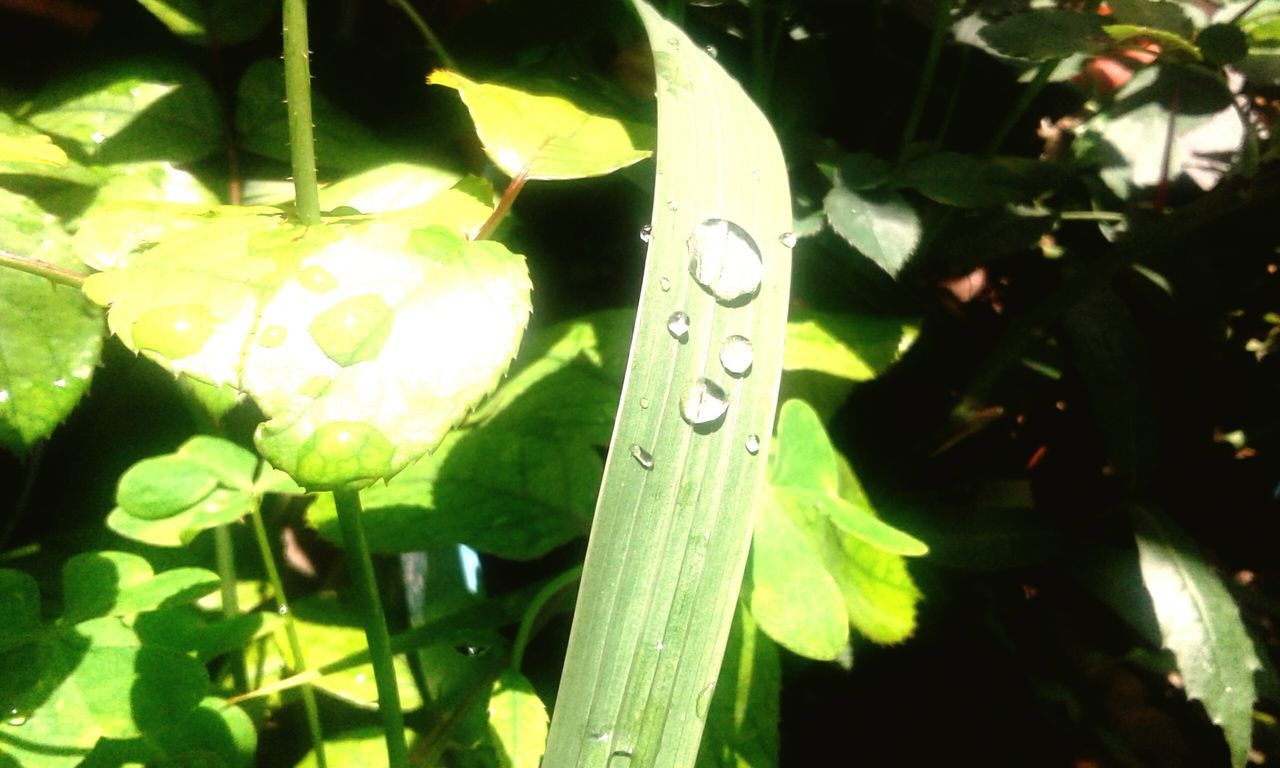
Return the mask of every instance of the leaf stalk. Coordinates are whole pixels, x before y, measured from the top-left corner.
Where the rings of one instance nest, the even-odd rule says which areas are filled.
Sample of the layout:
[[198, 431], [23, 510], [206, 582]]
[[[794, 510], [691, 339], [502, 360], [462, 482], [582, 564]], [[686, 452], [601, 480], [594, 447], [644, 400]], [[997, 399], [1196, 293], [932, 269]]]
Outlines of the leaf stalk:
[[296, 211], [300, 221], [308, 226], [321, 224], [316, 166], [310, 82], [309, 51], [306, 0], [283, 0], [284, 67], [286, 96]]

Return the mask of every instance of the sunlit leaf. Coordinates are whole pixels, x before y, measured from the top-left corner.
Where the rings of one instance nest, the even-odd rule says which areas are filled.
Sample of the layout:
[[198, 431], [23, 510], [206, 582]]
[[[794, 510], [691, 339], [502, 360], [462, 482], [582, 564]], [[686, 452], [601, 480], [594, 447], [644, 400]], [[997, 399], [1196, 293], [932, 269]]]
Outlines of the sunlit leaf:
[[81, 553], [68, 560], [63, 569], [63, 595], [66, 617], [73, 621], [102, 617], [127, 616], [164, 606], [190, 603], [215, 588], [219, 581], [217, 575], [205, 569], [189, 567], [176, 568], [154, 574], [148, 562], [140, 556], [122, 552], [103, 551]]
[[522, 175], [530, 179], [572, 179], [606, 174], [644, 159], [653, 153], [629, 133], [627, 127], [617, 120], [587, 113], [561, 97], [532, 95], [516, 89], [494, 84], [475, 82], [453, 71], [437, 70], [428, 77], [428, 84], [443, 85], [457, 90], [476, 124], [476, 130], [490, 159], [510, 177]]
[[68, 162], [67, 154], [59, 147], [53, 144], [49, 137], [41, 135], [18, 137], [0, 134], [0, 163], [21, 163], [62, 167], [66, 166]]
[[[342, 766], [359, 766], [363, 768], [387, 768], [388, 764], [385, 735], [382, 730], [376, 727], [364, 727], [331, 735], [326, 733], [325, 746], [326, 758], [329, 765]], [[313, 750], [295, 768], [318, 768], [319, 764]], [[406, 742], [412, 744], [414, 739], [414, 733], [406, 728], [405, 735]]]
[[258, 0], [137, 0], [176, 35], [191, 43], [209, 46], [221, 46], [238, 44], [256, 36], [272, 18], [276, 10], [271, 3], [265, 3]]
[[539, 768], [546, 740], [548, 721], [546, 709], [527, 679], [517, 671], [507, 670], [494, 682], [488, 706], [490, 737], [496, 751], [500, 768]]
[[922, 227], [918, 214], [908, 201], [894, 191], [855, 191], [836, 186], [824, 198], [824, 211], [834, 231], [865, 256], [874, 262], [892, 276], [896, 276], [904, 267], [920, 242]]
[[331, 210], [346, 205], [363, 213], [375, 213], [410, 208], [428, 202], [453, 186], [462, 178], [459, 174], [432, 166], [398, 162], [372, 168], [323, 187], [320, 191], [320, 203], [322, 210]]
[[789, 321], [782, 367], [787, 371], [802, 370], [816, 371], [852, 381], [866, 381], [881, 373], [897, 360], [914, 341], [918, 331], [918, 324], [913, 321], [891, 318], [865, 317], [808, 311], [796, 311]]

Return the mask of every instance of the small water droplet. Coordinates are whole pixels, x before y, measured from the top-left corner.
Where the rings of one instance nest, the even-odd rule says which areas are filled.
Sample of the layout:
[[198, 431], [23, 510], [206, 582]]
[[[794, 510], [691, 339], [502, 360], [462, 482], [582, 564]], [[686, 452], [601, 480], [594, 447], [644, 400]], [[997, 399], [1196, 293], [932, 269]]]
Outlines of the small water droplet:
[[105, 140], [105, 136], [103, 133], [94, 131], [90, 136], [90, 140], [95, 144], [102, 144]]
[[718, 58], [718, 49], [713, 45], [705, 45], [705, 51], [710, 57], [714, 59]]
[[213, 501], [205, 503], [202, 508], [202, 511], [210, 514], [222, 511], [225, 508], [223, 504]]
[[763, 264], [760, 251], [752, 237], [738, 225], [723, 219], [707, 219], [697, 226], [687, 242], [690, 257], [690, 273], [698, 284], [722, 304], [736, 306], [750, 301], [759, 291], [763, 275]]
[[273, 348], [281, 346], [286, 340], [288, 333], [285, 327], [278, 325], [273, 325], [265, 328], [261, 333], [259, 339], [259, 345], [266, 348]]
[[211, 337], [218, 320], [205, 306], [192, 304], [167, 306], [151, 309], [141, 314], [131, 327], [132, 340], [135, 347], [154, 352], [171, 360], [177, 360], [197, 353]]
[[683, 311], [676, 311], [669, 316], [667, 327], [672, 337], [682, 342], [687, 340], [690, 327], [690, 319], [687, 313]]
[[611, 754], [606, 768], [628, 768], [632, 763], [632, 750], [628, 748], [616, 750]]
[[593, 731], [588, 734], [588, 738], [592, 741], [598, 743], [602, 743], [607, 742], [611, 736], [611, 731], [604, 730], [606, 731]]
[[640, 405], [642, 409], [648, 409], [650, 404], [650, 400], [646, 397], [642, 397], [640, 401]]
[[368, 676], [364, 673], [360, 673], [355, 676], [355, 682], [359, 684], [366, 682]]
[[760, 441], [758, 435], [752, 434], [747, 437], [745, 444], [745, 447], [748, 453], [754, 456], [758, 454], [760, 449]]
[[661, 651], [665, 649], [665, 642], [662, 640], [658, 640], [654, 645], [654, 650]]
[[659, 278], [659, 283], [660, 287], [663, 292], [668, 292], [671, 287], [671, 282], [669, 278], [664, 276]]
[[678, 48], [680, 46], [680, 42], [678, 38], [673, 36], [667, 39], [667, 43], [670, 47], [674, 48]]
[[10, 398], [10, 394], [8, 390], [0, 390], [0, 403], [7, 402]]
[[632, 444], [630, 451], [632, 455], [640, 466], [646, 470], [652, 470], [654, 463], [653, 455], [638, 444]]
[[7, 725], [18, 727], [24, 725], [29, 719], [27, 714], [16, 708], [11, 708], [6, 719]]
[[704, 688], [700, 693], [697, 700], [695, 708], [695, 713], [699, 719], [706, 719], [715, 689], [715, 683], [711, 683]]
[[646, 224], [640, 229], [640, 239], [645, 243], [651, 242], [652, 238], [652, 225]]
[[338, 286], [338, 280], [333, 274], [321, 267], [314, 265], [302, 267], [297, 276], [297, 280], [302, 287], [314, 293], [325, 293], [332, 290]]
[[64, 378], [60, 378], [53, 381], [53, 386], [57, 388], [66, 388], [67, 384], [67, 380]]
[[289, 609], [287, 605], [280, 605], [277, 610], [278, 614], [282, 616], [285, 616], [289, 614]]
[[761, 179], [761, 175], [758, 169], [753, 169], [750, 175], [752, 180], [757, 182]]
[[313, 339], [328, 358], [344, 367], [376, 358], [390, 334], [396, 313], [381, 296], [374, 294], [365, 294], [345, 299], [317, 315], [308, 328]]
[[699, 378], [690, 385], [680, 397], [680, 412], [685, 421], [695, 427], [716, 427], [728, 409], [728, 398], [723, 388], [706, 378]]
[[732, 376], [739, 377], [747, 375], [753, 366], [753, 348], [750, 342], [746, 337], [739, 335], [732, 335], [725, 339], [720, 352], [720, 361], [726, 372]]
[[789, 249], [794, 248], [797, 242], [797, 236], [795, 233], [788, 231], [779, 236], [779, 240], [783, 246]]
[[678, 210], [678, 205], [677, 200], [671, 199], [667, 201], [667, 206], [668, 210], [674, 212]]

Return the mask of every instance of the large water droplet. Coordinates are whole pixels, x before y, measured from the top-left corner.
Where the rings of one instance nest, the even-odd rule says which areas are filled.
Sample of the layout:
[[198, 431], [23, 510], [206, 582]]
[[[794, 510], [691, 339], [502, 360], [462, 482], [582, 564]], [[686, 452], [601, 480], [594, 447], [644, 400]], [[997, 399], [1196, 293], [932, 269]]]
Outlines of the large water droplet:
[[708, 219], [697, 226], [687, 242], [690, 255], [690, 273], [698, 284], [724, 305], [737, 306], [750, 301], [759, 291], [763, 274], [763, 263], [759, 249], [751, 236], [738, 225], [723, 219]]
[[761, 446], [759, 437], [755, 434], [750, 434], [745, 441], [745, 447], [748, 453], [754, 456], [758, 454]]
[[680, 311], [676, 311], [669, 316], [667, 326], [668, 330], [672, 337], [682, 342], [687, 340], [690, 327], [690, 319], [687, 313]]
[[715, 683], [711, 683], [704, 688], [700, 693], [697, 700], [695, 708], [695, 713], [699, 719], [706, 719], [715, 690]]
[[10, 708], [6, 720], [7, 725], [18, 727], [25, 724], [29, 718], [27, 714], [16, 708]]
[[785, 247], [789, 249], [794, 248], [797, 242], [797, 235], [793, 232], [788, 231], [779, 236], [779, 242]]
[[314, 293], [325, 293], [332, 290], [338, 286], [338, 280], [332, 273], [319, 266], [311, 265], [302, 268], [297, 275], [298, 282], [306, 289]]
[[310, 334], [326, 356], [342, 367], [376, 358], [390, 333], [395, 313], [382, 297], [374, 294], [366, 294], [345, 299], [317, 315], [309, 327]]
[[0, 390], [0, 403], [8, 402], [10, 398], [10, 394], [8, 390]]
[[648, 470], [652, 470], [654, 463], [653, 455], [638, 444], [632, 444], [630, 451], [632, 456], [643, 469]]
[[640, 238], [643, 242], [648, 243], [652, 241], [652, 225], [647, 224], [641, 227]]
[[211, 337], [218, 320], [204, 305], [189, 304], [160, 307], [146, 311], [132, 324], [131, 333], [134, 345], [139, 349], [152, 351], [171, 360], [177, 360], [197, 353]]
[[720, 361], [726, 372], [733, 376], [738, 377], [744, 376], [750, 372], [753, 364], [753, 348], [750, 342], [746, 337], [739, 335], [732, 335], [725, 339], [720, 352]]
[[359, 422], [332, 422], [320, 426], [298, 449], [297, 469], [291, 473], [298, 482], [306, 487], [323, 488], [343, 487], [384, 477], [391, 471], [394, 447], [380, 431], [371, 425]]
[[264, 328], [259, 337], [259, 345], [266, 348], [275, 348], [281, 346], [286, 340], [288, 333], [285, 327], [278, 325], [274, 325]]
[[699, 378], [690, 385], [680, 397], [680, 412], [685, 421], [696, 428], [701, 427], [715, 428], [726, 413], [728, 406], [727, 394], [717, 383], [705, 378]]

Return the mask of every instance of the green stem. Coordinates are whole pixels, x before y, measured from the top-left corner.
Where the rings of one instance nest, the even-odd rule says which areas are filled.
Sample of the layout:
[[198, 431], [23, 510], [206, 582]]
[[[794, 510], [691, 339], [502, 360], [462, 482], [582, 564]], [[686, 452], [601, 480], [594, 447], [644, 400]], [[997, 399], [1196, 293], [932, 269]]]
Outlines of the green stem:
[[333, 494], [338, 518], [359, 604], [362, 610], [364, 626], [374, 673], [390, 768], [408, 768], [408, 751], [404, 736], [404, 726], [388, 632], [362, 521], [362, 511], [358, 492], [334, 490]]
[[[302, 646], [286, 596], [259, 504], [255, 505], [250, 515], [257, 545], [259, 549], [267, 576], [276, 599], [293, 659], [294, 673], [305, 673], [307, 669]], [[301, 694], [317, 768], [326, 768], [327, 762], [317, 702], [313, 688], [309, 682], [301, 686]]]
[[[232, 536], [228, 525], [220, 525], [214, 529], [215, 547], [215, 557], [220, 580], [220, 587], [223, 617], [231, 620], [240, 614], [236, 589], [237, 577]], [[230, 654], [232, 674], [236, 690], [241, 693], [249, 688], [244, 654], [238, 649]]]
[[1043, 62], [1036, 71], [1033, 79], [1023, 91], [1014, 106], [994, 133], [983, 154], [990, 157], [995, 154], [1036, 97], [1047, 83], [1050, 76], [1058, 64], [1058, 60], [1054, 59]]
[[1125, 221], [1127, 217], [1125, 213], [1110, 211], [1082, 211], [1063, 211], [1058, 214], [1059, 219], [1063, 221], [1087, 221], [1110, 222], [1121, 222]]
[[458, 69], [456, 62], [449, 54], [440, 40], [422, 17], [407, 0], [387, 0], [393, 5], [401, 9], [409, 18], [411, 22], [418, 30], [428, 45], [447, 69], [454, 70]]
[[525, 651], [532, 633], [533, 625], [545, 605], [566, 587], [579, 579], [582, 571], [582, 565], [572, 568], [548, 582], [534, 597], [523, 616], [513, 646], [511, 668], [519, 672]]
[[306, 7], [306, 0], [283, 0], [283, 20], [285, 84], [296, 209], [298, 217], [307, 226], [321, 224], [316, 168], [310, 86], [309, 49]]
[[527, 180], [526, 174], [522, 172], [513, 178], [504, 192], [502, 197], [490, 216], [473, 235], [472, 240], [483, 240], [489, 238], [509, 212], [515, 199], [522, 189]]
[[86, 276], [41, 260], [24, 257], [0, 249], [0, 267], [5, 267], [46, 278], [52, 283], [80, 289], [84, 282]]
[[932, 86], [946, 33], [949, 28], [952, 0], [937, 0], [929, 46], [914, 100], [903, 132], [899, 154], [900, 161], [905, 157], [916, 134]]

